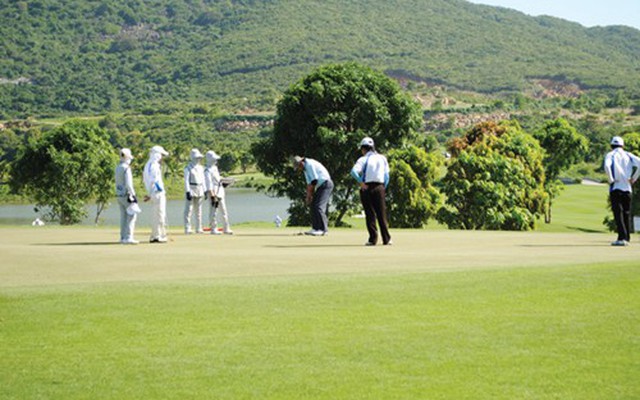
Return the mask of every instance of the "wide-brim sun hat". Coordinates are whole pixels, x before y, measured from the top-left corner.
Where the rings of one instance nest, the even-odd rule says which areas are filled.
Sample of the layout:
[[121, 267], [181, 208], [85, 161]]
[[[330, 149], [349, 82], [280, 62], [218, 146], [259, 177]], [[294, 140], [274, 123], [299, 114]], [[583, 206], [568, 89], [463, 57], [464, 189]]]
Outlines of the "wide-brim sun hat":
[[195, 149], [192, 149], [190, 153], [190, 157], [193, 159], [194, 158], [204, 158], [204, 156], [202, 154], [198, 149], [194, 148]]
[[120, 157], [126, 160], [131, 160], [135, 157], [133, 157], [130, 149], [128, 148], [122, 148], [120, 151]]
[[206, 158], [210, 160], [219, 160], [221, 157], [214, 152], [216, 151], [210, 150], [206, 152]]
[[170, 155], [169, 154], [162, 146], [156, 145], [151, 148], [151, 153], [157, 153], [166, 156]]

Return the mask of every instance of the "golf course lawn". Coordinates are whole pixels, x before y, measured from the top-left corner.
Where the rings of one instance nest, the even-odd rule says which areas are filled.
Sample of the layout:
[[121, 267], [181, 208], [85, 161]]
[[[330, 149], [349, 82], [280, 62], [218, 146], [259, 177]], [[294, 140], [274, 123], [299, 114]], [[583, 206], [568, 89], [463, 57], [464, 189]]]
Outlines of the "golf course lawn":
[[[116, 227], [0, 227], [0, 399], [640, 399], [640, 243], [619, 249], [608, 245], [615, 236], [602, 230], [603, 202], [601, 195], [586, 212], [559, 200], [553, 224], [537, 232], [448, 231], [444, 229], [392, 230], [394, 246], [364, 247], [364, 229], [333, 229], [327, 237], [300, 236], [300, 229], [256, 225], [236, 226], [234, 236], [184, 235], [174, 226], [167, 244], [118, 245]], [[567, 198], [598, 189], [569, 189]], [[148, 238], [148, 227], [138, 228], [138, 239]]]

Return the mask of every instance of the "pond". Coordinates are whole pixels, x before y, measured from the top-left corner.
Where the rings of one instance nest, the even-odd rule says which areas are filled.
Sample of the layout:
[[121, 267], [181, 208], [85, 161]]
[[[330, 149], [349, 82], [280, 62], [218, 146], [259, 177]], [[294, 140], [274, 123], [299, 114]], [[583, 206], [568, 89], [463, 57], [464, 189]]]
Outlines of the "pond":
[[[289, 198], [273, 198], [251, 189], [232, 188], [227, 190], [227, 206], [231, 225], [244, 222], [273, 222], [277, 214], [284, 220], [288, 217], [287, 209], [289, 205]], [[35, 213], [33, 205], [0, 205], [0, 225], [19, 225], [30, 224], [39, 215]], [[170, 226], [182, 226], [184, 200], [168, 200], [167, 205], [167, 218]], [[108, 208], [101, 213], [99, 225], [114, 225], [119, 226], [119, 209], [114, 198]], [[150, 204], [141, 201], [140, 205], [142, 212], [138, 217], [137, 225], [142, 226], [150, 224]], [[88, 216], [81, 224], [85, 225], [94, 225], [96, 206], [87, 206]], [[203, 221], [205, 225], [208, 217], [209, 205], [205, 203], [203, 207]]]

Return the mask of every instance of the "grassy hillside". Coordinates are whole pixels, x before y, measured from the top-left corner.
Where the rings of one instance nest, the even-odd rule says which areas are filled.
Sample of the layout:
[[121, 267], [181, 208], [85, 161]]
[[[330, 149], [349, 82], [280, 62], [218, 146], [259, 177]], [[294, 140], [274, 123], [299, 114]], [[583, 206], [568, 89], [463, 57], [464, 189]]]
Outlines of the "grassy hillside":
[[537, 78], [550, 78], [593, 88], [623, 88], [639, 92], [640, 31], [623, 27], [585, 28], [577, 24], [549, 17], [532, 17], [510, 10], [473, 4], [460, 0], [331, 0], [315, 1], [265, 0], [181, 2], [166, 0], [101, 1], [73, 0], [2, 1], [0, 5], [0, 36], [0, 108], [7, 117], [32, 113], [99, 112], [136, 108], [149, 104], [216, 102], [270, 109], [281, 91], [299, 77], [321, 64], [354, 60], [379, 68], [398, 78], [444, 84], [448, 86], [487, 92], [524, 89]]

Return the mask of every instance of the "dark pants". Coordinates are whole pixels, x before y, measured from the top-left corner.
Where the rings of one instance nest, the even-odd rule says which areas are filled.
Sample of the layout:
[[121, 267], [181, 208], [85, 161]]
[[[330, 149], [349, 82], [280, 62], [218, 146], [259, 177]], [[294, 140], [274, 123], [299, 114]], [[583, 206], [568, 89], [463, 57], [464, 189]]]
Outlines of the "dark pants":
[[365, 213], [367, 229], [369, 234], [369, 243], [376, 244], [378, 239], [378, 234], [376, 224], [376, 219], [379, 226], [383, 244], [388, 244], [391, 239], [388, 228], [386, 212], [385, 191], [385, 186], [381, 183], [368, 183], [366, 189], [360, 189], [360, 197]]
[[328, 209], [330, 197], [334, 187], [333, 182], [329, 180], [325, 182], [316, 189], [311, 206], [312, 222], [312, 229], [317, 230], [328, 232]]
[[626, 192], [619, 190], [613, 190], [610, 194], [611, 203], [618, 234], [618, 240], [630, 241], [631, 223], [631, 204], [632, 196], [630, 192]]

